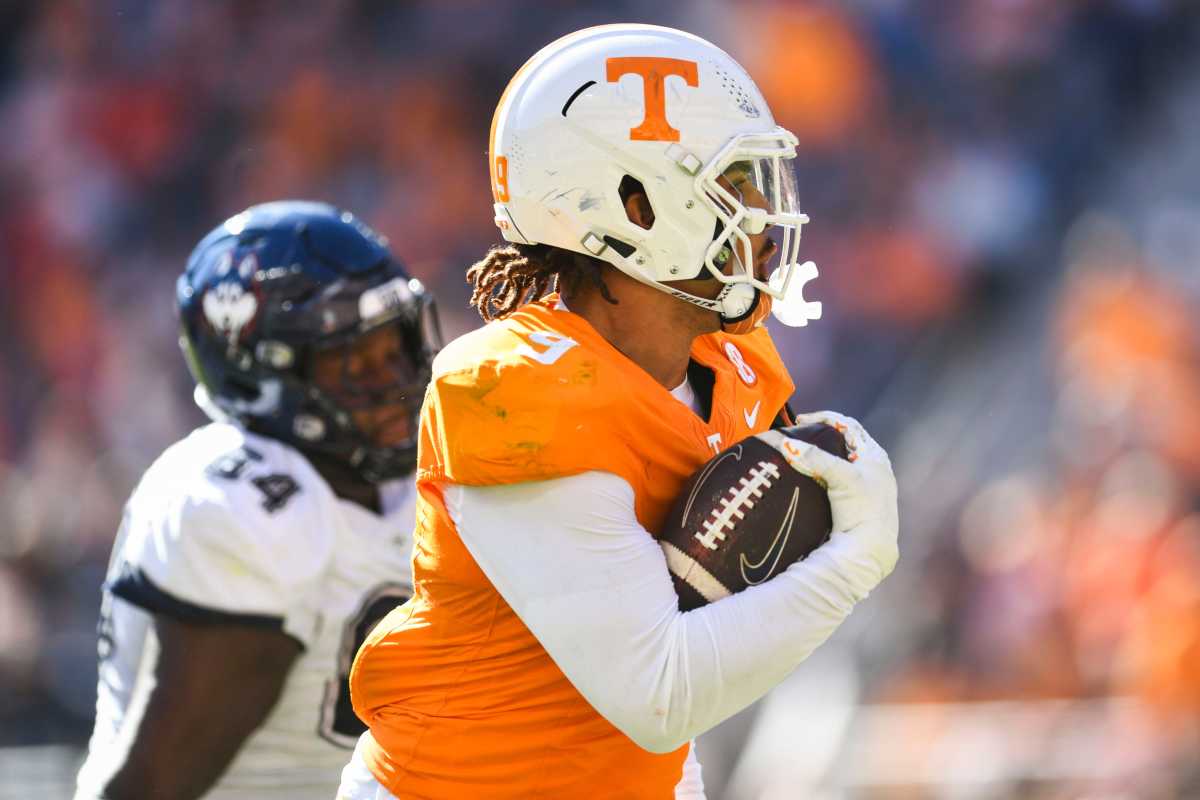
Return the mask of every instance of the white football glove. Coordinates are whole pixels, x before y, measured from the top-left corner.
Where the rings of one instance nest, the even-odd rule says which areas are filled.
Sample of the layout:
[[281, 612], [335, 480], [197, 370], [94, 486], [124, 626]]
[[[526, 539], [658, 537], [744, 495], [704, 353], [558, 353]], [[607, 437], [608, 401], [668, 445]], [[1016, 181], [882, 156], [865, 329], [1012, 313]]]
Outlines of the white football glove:
[[846, 440], [850, 461], [826, 452], [815, 445], [790, 437], [776, 429], [757, 434], [758, 438], [779, 451], [793, 468], [815, 480], [826, 488], [832, 512], [832, 532], [829, 542], [821, 546], [845, 568], [856, 596], [861, 599], [891, 572], [898, 560], [898, 523], [897, 486], [888, 455], [868, 434], [857, 420], [830, 410], [798, 415], [795, 424], [825, 423], [838, 429]]

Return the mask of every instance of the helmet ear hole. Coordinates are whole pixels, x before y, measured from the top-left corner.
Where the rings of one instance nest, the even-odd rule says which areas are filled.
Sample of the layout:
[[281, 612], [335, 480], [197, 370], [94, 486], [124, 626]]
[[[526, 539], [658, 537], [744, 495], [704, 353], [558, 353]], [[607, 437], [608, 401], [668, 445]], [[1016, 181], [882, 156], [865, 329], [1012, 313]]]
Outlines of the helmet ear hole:
[[629, 175], [624, 175], [619, 185], [618, 192], [625, 209], [627, 218], [634, 224], [647, 230], [652, 229], [655, 221], [655, 215], [643, 185], [639, 180]]

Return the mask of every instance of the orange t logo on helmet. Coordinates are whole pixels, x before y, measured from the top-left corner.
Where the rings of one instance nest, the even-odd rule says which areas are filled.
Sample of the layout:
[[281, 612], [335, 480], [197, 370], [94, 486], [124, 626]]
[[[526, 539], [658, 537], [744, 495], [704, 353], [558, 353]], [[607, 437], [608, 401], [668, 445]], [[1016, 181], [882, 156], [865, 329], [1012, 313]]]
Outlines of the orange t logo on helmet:
[[617, 82], [625, 74], [637, 74], [643, 78], [644, 117], [641, 123], [630, 131], [630, 140], [665, 141], [675, 142], [680, 140], [680, 132], [669, 124], [666, 118], [664, 85], [666, 76], [671, 75], [679, 76], [691, 87], [698, 87], [698, 71], [696, 62], [687, 60], [661, 57], [613, 57], [606, 60], [606, 81]]

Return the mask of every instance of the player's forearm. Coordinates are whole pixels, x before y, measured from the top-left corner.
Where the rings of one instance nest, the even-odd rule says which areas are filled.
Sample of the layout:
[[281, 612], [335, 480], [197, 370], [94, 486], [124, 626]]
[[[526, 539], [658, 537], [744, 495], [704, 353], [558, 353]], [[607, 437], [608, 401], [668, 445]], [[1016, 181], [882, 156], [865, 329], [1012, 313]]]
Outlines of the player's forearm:
[[[596, 696], [576, 684], [601, 712], [642, 747], [657, 752], [669, 752], [748, 706], [784, 679], [838, 628], [865, 593], [846, 574], [849, 560], [853, 561], [856, 548], [843, 540], [818, 551], [770, 581], [691, 612], [664, 615], [659, 623], [638, 637], [641, 643], [628, 660], [606, 662], [612, 681], [593, 681]], [[587, 682], [586, 653], [570, 666], [563, 665], [564, 670]], [[633, 609], [621, 607], [614, 613], [633, 613]]]
[[536, 484], [465, 490], [457, 486], [446, 495], [461, 536], [485, 573], [578, 689], [596, 710], [641, 746], [652, 751], [670, 751], [754, 701], [782, 679], [834, 631], [864, 593], [856, 582], [857, 543], [840, 537], [771, 581], [690, 613], [681, 613], [659, 545], [639, 526], [632, 512], [632, 490], [616, 476], [593, 473]]
[[177, 755], [158, 764], [151, 764], [127, 762], [106, 784], [101, 800], [143, 800], [150, 797], [166, 800], [197, 800], [215, 783], [220, 774], [220, 769], [209, 776], [195, 774], [195, 769], [186, 764], [188, 760]]
[[221, 754], [213, 753], [214, 748], [206, 746], [203, 720], [194, 720], [195, 737], [188, 737], [183, 726], [163, 717], [170, 717], [167, 701], [152, 697], [144, 715], [136, 716], [127, 723], [134, 723], [134, 733], [124, 753], [124, 758], [105, 782], [101, 797], [105, 800], [138, 800], [149, 797], [171, 800], [193, 800], [200, 797], [218, 780], [240, 743], [220, 746]]
[[629, 675], [630, 690], [612, 695], [610, 701], [622, 705], [610, 713], [624, 720], [622, 728], [642, 746], [655, 751], [670, 751], [747, 707], [783, 680], [836, 630], [865, 595], [860, 583], [847, 578], [847, 571], [854, 572], [855, 548], [832, 543], [765, 583], [688, 613], [678, 613], [669, 619], [666, 630], [646, 648], [662, 655], [646, 674], [660, 676], [654, 681], [644, 681], [638, 673]]
[[105, 798], [162, 798], [166, 800], [191, 800], [202, 796], [220, 779], [246, 740], [260, 727], [274, 706], [301, 645], [283, 633], [244, 625], [197, 625], [182, 623], [160, 614], [155, 617], [157, 648], [151, 672], [138, 681], [116, 750], [125, 756], [105, 785]]
[[106, 800], [139, 800], [150, 797], [166, 800], [194, 800], [203, 796], [219, 779], [246, 738], [234, 732], [221, 737], [219, 726], [201, 716], [187, 714], [183, 708], [172, 714], [170, 698], [152, 696], [144, 715], [129, 720], [136, 728], [123, 760], [105, 784], [102, 796]]

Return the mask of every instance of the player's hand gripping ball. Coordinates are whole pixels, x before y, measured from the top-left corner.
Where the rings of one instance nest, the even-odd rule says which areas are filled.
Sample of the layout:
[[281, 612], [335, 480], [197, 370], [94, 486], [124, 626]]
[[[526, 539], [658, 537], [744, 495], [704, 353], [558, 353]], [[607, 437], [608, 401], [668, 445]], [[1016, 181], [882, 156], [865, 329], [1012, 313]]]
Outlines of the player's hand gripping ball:
[[[824, 487], [792, 467], [780, 451], [756, 437], [750, 437], [717, 454], [689, 480], [670, 513], [660, 540], [684, 612], [769, 580], [792, 563], [807, 556], [829, 538], [832, 525], [831, 508]], [[780, 430], [788, 437], [808, 442], [834, 455], [849, 459], [846, 441], [837, 428], [820, 422]]]

